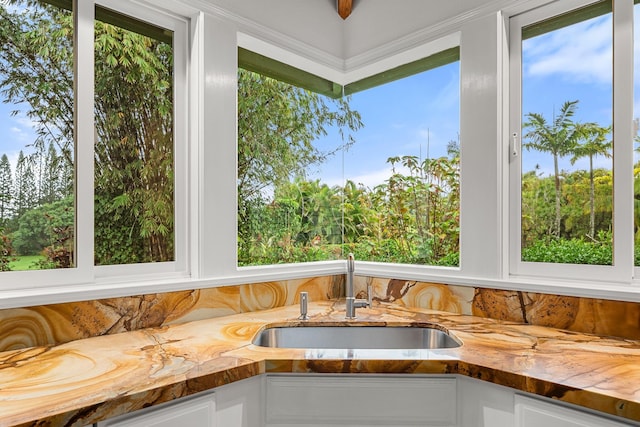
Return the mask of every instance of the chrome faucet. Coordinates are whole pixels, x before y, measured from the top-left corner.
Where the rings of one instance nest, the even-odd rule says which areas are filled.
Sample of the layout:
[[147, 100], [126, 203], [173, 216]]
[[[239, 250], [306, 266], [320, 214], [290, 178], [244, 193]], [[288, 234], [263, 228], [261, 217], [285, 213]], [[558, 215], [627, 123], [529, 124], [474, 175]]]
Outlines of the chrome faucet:
[[354, 295], [354, 288], [353, 279], [355, 267], [355, 263], [353, 254], [349, 252], [347, 259], [346, 291], [346, 319], [356, 319], [356, 308], [365, 307], [372, 307], [372, 291], [370, 283], [367, 287], [367, 299], [356, 299]]
[[309, 320], [308, 311], [308, 292], [300, 292], [300, 316], [297, 318], [300, 320]]

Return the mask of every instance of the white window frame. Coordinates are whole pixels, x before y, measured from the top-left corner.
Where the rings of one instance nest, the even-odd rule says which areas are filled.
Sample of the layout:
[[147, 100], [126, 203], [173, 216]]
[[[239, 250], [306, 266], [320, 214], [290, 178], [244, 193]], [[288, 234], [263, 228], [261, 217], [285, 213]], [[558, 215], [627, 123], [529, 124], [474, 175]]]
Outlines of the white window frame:
[[[173, 31], [174, 79], [173, 83], [174, 145], [174, 261], [164, 262], [95, 266], [95, 278], [99, 281], [119, 281], [123, 278], [130, 279], [137, 276], [143, 276], [147, 279], [188, 277], [187, 265], [188, 231], [187, 210], [189, 189], [187, 177], [188, 145], [188, 79], [188, 20], [149, 6], [142, 6], [136, 2], [117, 0], [95, 0], [95, 6], [102, 6], [151, 24]], [[90, 233], [93, 237], [93, 228]]]
[[[338, 75], [319, 64], [312, 63], [300, 56], [246, 33], [238, 32], [237, 39], [240, 47], [328, 79], [333, 79], [337, 84], [345, 85], [417, 60], [422, 59], [454, 47], [461, 47], [461, 32], [454, 32], [448, 36], [440, 37], [403, 52], [385, 60], [374, 63], [353, 71]], [[346, 265], [345, 260], [323, 261], [237, 267], [237, 258], [234, 258], [234, 269], [229, 274], [254, 277], [258, 280], [269, 280], [276, 277], [282, 279], [294, 278], [314, 272], [320, 276], [336, 273], [344, 273]], [[460, 237], [460, 265], [457, 267], [360, 261], [356, 260], [359, 274], [365, 274], [377, 277], [391, 277], [398, 278], [407, 277], [431, 280], [435, 277], [453, 277], [462, 274], [463, 240], [464, 233], [461, 226]], [[460, 100], [462, 104], [462, 59], [460, 59]], [[460, 210], [462, 212], [462, 166], [460, 176], [461, 195]], [[237, 226], [234, 238], [234, 252], [236, 252]], [[462, 139], [460, 143], [461, 157], [464, 150], [464, 143]], [[237, 205], [233, 223], [237, 225]], [[462, 128], [463, 119], [461, 107], [460, 126]]]
[[[187, 218], [189, 192], [187, 172], [188, 134], [187, 130], [188, 108], [187, 74], [188, 70], [188, 20], [137, 2], [117, 0], [74, 0], [74, 54], [76, 67], [74, 73], [75, 109], [74, 113], [75, 165], [75, 246], [74, 250], [75, 266], [71, 268], [44, 270], [12, 271], [0, 273], [3, 291], [15, 291], [54, 287], [65, 287], [81, 284], [119, 282], [125, 280], [187, 277], [188, 239], [189, 224]], [[103, 266], [94, 266], [94, 118], [93, 114], [94, 86], [94, 22], [96, 4], [170, 30], [174, 32], [174, 160], [175, 167], [174, 200], [174, 233], [175, 261], [169, 262]]]
[[633, 104], [633, 0], [614, 0], [613, 25], [613, 130], [615, 142], [613, 152], [614, 188], [613, 265], [607, 266], [521, 262], [521, 163], [519, 155], [522, 113], [521, 108], [521, 43], [522, 27], [598, 2], [579, 0], [567, 0], [550, 4], [509, 18], [510, 55], [509, 59], [510, 81], [509, 135], [517, 135], [516, 142], [508, 141], [509, 151], [509, 254], [510, 278], [540, 278], [624, 284], [632, 283], [633, 276], [633, 155], [633, 128], [632, 124]]

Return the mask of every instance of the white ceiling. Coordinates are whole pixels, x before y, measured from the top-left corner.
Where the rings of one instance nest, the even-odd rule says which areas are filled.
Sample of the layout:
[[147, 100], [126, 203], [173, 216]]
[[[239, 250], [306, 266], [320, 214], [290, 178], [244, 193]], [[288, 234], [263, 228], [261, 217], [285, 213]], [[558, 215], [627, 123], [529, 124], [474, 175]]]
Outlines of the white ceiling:
[[354, 0], [352, 13], [346, 20], [342, 20], [337, 13], [336, 0], [208, 0], [212, 3], [236, 16], [278, 33], [342, 60], [353, 58], [402, 38], [435, 26], [462, 19], [480, 11], [487, 11], [498, 8], [506, 0]]

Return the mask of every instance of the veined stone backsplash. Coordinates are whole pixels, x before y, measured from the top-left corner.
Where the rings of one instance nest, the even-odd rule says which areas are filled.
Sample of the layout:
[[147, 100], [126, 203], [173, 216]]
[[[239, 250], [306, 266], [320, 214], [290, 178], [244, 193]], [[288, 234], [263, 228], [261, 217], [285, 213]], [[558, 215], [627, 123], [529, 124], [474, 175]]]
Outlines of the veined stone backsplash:
[[299, 292], [307, 291], [311, 300], [325, 300], [339, 297], [343, 292], [344, 276], [326, 276], [316, 278], [251, 284], [133, 296], [0, 310], [0, 351], [12, 350], [36, 346], [59, 344], [79, 339], [167, 325], [246, 312], [258, 311], [297, 303]]
[[412, 307], [426, 308], [501, 320], [551, 327], [579, 332], [633, 339], [640, 339], [640, 303], [536, 293], [428, 283], [408, 280], [368, 278], [360, 277], [355, 280], [356, 291], [359, 297], [364, 297], [368, 282], [372, 285], [374, 299]]
[[[339, 298], [344, 295], [344, 275], [261, 283], [144, 295], [0, 310], [0, 351], [12, 350], [43, 345], [53, 345], [93, 336], [111, 334], [245, 312], [255, 311], [296, 304], [301, 291], [307, 291], [311, 301]], [[640, 340], [640, 304], [636, 303], [515, 291], [508, 291], [420, 282], [416, 281], [365, 277], [356, 277], [355, 284], [357, 295], [364, 298], [368, 282], [372, 285], [374, 300], [388, 302], [409, 307], [418, 307], [516, 322], [553, 327], [575, 331]]]

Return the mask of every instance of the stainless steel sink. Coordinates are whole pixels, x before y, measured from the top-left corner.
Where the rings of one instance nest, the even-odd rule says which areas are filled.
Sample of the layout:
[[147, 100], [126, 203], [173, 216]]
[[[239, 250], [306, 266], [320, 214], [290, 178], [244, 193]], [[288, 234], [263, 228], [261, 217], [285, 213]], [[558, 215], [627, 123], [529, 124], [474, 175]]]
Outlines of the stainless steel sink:
[[451, 348], [459, 347], [462, 343], [455, 337], [439, 329], [427, 327], [406, 327], [352, 326], [293, 326], [289, 327], [276, 327], [263, 330], [251, 342], [257, 346], [281, 348], [320, 349], [428, 349]]

